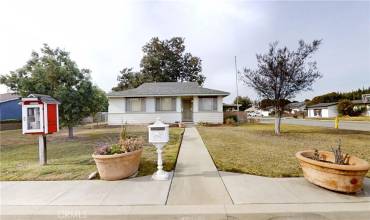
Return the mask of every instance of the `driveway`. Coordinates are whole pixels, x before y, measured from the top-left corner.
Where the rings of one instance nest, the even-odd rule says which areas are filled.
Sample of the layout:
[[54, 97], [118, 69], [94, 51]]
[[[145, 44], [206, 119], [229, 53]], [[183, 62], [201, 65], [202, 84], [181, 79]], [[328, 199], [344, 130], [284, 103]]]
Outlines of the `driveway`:
[[[292, 124], [299, 125], [316, 126], [327, 127], [334, 128], [334, 120], [319, 120], [301, 119], [283, 118], [282, 121], [283, 124]], [[370, 122], [350, 121], [340, 121], [339, 124], [339, 128], [342, 129], [355, 130], [366, 131], [370, 131]], [[263, 123], [274, 123], [274, 118], [268, 118], [260, 120]]]

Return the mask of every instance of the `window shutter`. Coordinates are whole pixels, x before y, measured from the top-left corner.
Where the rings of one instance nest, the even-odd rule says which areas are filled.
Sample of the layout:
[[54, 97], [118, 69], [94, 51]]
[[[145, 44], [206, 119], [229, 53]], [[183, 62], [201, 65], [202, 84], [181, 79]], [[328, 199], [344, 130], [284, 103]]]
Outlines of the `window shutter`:
[[172, 109], [171, 107], [172, 111], [176, 111], [176, 98], [172, 98]]
[[130, 112], [131, 110], [131, 102], [129, 101], [132, 101], [128, 98], [126, 98], [126, 112]]
[[155, 101], [155, 109], [156, 111], [160, 111], [160, 98], [156, 98]]
[[144, 112], [146, 111], [146, 101], [145, 103], [146, 99], [145, 98], [141, 98], [141, 111]]
[[213, 110], [216, 111], [217, 111], [217, 97], [213, 98]]

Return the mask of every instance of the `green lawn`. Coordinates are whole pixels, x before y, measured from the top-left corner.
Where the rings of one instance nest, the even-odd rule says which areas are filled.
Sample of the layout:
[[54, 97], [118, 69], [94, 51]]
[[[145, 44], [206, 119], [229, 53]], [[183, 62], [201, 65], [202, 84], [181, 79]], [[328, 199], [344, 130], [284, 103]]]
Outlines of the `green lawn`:
[[[238, 172], [264, 176], [277, 177], [282, 177], [303, 176], [295, 157], [295, 153], [301, 150], [317, 148], [323, 150], [330, 150], [330, 146], [337, 145], [338, 139], [342, 139], [342, 147], [343, 151], [361, 158], [370, 161], [370, 132], [366, 132], [346, 130], [338, 130], [327, 128], [293, 125], [282, 125], [282, 133], [280, 137], [273, 134], [273, 124], [250, 124], [234, 127], [227, 127], [223, 126], [217, 127], [198, 127], [200, 134], [216, 164], [219, 169], [225, 171]], [[370, 172], [366, 175], [370, 178]]]
[[[105, 128], [91, 129], [83, 127], [74, 130], [76, 138], [72, 139], [68, 139], [66, 129], [56, 134], [48, 135], [48, 146], [47, 144], [48, 165], [42, 167], [38, 163], [38, 137], [30, 135], [22, 135], [21, 130], [5, 131], [0, 132], [1, 139], [0, 152], [0, 180], [61, 180], [86, 179], [90, 173], [96, 170], [95, 164], [91, 156], [95, 147], [100, 143], [112, 143], [117, 142], [120, 128]], [[168, 171], [173, 169], [175, 165], [183, 131], [185, 129], [177, 128], [170, 128], [170, 141], [164, 149], [164, 169]], [[152, 174], [156, 169], [156, 154], [155, 147], [151, 146], [145, 146], [139, 170], [139, 176]], [[129, 136], [141, 136], [147, 141], [147, 128], [144, 126], [128, 126], [127, 130]]]

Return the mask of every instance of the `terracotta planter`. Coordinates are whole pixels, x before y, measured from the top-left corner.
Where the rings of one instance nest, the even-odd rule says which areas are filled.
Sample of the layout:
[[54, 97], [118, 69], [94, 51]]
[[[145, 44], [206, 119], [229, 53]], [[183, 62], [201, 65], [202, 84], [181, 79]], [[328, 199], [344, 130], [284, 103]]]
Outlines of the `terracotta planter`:
[[143, 149], [142, 149], [131, 152], [119, 154], [109, 155], [91, 155], [94, 159], [101, 179], [106, 180], [118, 180], [126, 178], [134, 174], [138, 171], [141, 156]]
[[[318, 161], [308, 158], [313, 156], [314, 152], [312, 149], [307, 151], [301, 151], [296, 153], [297, 158], [303, 171], [304, 176], [308, 181], [312, 183], [328, 189], [341, 192], [352, 193], [356, 192], [362, 189], [363, 185], [363, 180], [369, 169], [369, 163], [359, 158], [350, 155], [349, 165], [341, 165], [330, 163]], [[334, 156], [332, 152], [324, 151], [319, 151], [320, 156], [323, 160], [334, 162]]]

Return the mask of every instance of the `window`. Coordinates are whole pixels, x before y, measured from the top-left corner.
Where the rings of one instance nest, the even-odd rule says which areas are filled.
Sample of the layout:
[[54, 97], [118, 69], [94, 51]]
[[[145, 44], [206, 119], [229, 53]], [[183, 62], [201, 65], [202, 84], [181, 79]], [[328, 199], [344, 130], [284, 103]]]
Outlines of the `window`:
[[143, 98], [126, 98], [126, 112], [144, 112], [145, 110], [145, 99]]
[[159, 97], [161, 98], [156, 98], [156, 111], [176, 111], [176, 98], [170, 97]]
[[31, 108], [27, 108], [27, 129], [30, 130], [36, 129], [40, 129], [40, 107], [33, 107]]
[[200, 97], [199, 100], [199, 110], [202, 111], [217, 111], [217, 97]]
[[321, 117], [321, 109], [314, 109], [314, 116], [319, 117]]

